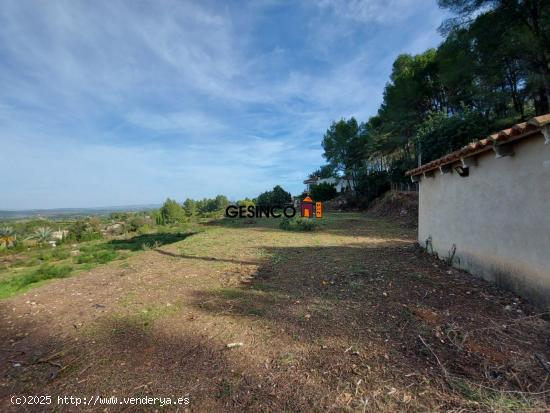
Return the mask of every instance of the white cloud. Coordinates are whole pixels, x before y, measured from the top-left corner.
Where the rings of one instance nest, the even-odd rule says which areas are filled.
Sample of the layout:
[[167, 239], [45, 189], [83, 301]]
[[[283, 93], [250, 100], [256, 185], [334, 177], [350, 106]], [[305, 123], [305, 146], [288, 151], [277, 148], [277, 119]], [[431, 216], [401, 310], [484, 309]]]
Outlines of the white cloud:
[[192, 135], [204, 136], [204, 133], [213, 134], [220, 134], [228, 130], [228, 126], [214, 116], [201, 112], [193, 110], [188, 112], [171, 112], [161, 113], [153, 111], [147, 111], [139, 109], [134, 111], [126, 116], [126, 120], [133, 125], [158, 132], [176, 132], [185, 133]]
[[372, 22], [381, 23], [394, 23], [404, 20], [414, 13], [414, 8], [419, 5], [417, 4], [427, 0], [322, 0], [318, 3], [321, 7], [330, 9], [332, 12], [341, 17], [366, 23]]
[[[279, 182], [294, 192], [301, 191], [303, 177], [322, 163], [320, 139], [332, 120], [354, 115], [361, 121], [376, 112], [393, 59], [399, 52], [426, 47], [436, 42], [437, 12], [428, 15], [416, 3], [407, 0], [367, 1], [323, 1], [321, 8], [303, 3], [270, 1], [235, 7], [213, 3], [170, 0], [155, 2], [53, 0], [45, 2], [6, 0], [0, 2], [0, 146], [13, 174], [0, 176], [0, 183], [6, 190], [0, 202], [0, 208], [76, 206], [159, 202], [163, 197], [201, 197], [224, 193], [231, 196], [253, 196]], [[428, 16], [421, 26], [402, 23], [416, 14]], [[293, 14], [300, 16], [294, 28], [284, 26]], [[379, 31], [380, 22], [388, 27]]]

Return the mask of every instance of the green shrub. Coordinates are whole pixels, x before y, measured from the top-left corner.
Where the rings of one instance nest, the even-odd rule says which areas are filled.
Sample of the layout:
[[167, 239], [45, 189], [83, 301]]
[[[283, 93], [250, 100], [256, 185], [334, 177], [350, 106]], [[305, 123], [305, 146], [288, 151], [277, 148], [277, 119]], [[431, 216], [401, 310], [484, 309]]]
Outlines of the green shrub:
[[13, 294], [31, 284], [50, 279], [59, 278], [65, 278], [72, 272], [73, 268], [67, 265], [63, 266], [58, 266], [47, 264], [45, 264], [36, 269], [28, 271], [20, 275], [17, 275], [10, 278], [1, 280], [0, 283], [0, 298], [4, 298], [13, 295]]
[[197, 202], [192, 199], [188, 198], [184, 201], [183, 206], [183, 208], [186, 216], [189, 218], [197, 214], [197, 207], [196, 203]]
[[315, 221], [311, 219], [307, 219], [299, 218], [296, 221], [297, 228], [301, 231], [312, 231], [315, 229], [316, 225]]
[[159, 212], [159, 216], [157, 220], [157, 224], [171, 224], [180, 222], [184, 222], [186, 219], [185, 215], [184, 210], [175, 200], [168, 198], [160, 209]]
[[290, 193], [285, 191], [280, 185], [276, 185], [272, 191], [268, 191], [261, 194], [256, 198], [255, 204], [259, 206], [277, 206], [281, 207], [291, 202], [292, 198]]
[[21, 252], [26, 250], [27, 248], [27, 247], [24, 242], [20, 241], [21, 240], [16, 240], [11, 248], [12, 251], [15, 252]]
[[117, 252], [112, 250], [105, 250], [103, 251], [99, 251], [99, 252], [95, 254], [96, 261], [99, 263], [106, 263], [115, 260], [117, 257]]
[[79, 220], [73, 223], [69, 228], [69, 233], [68, 238], [79, 242], [84, 241], [89, 241], [102, 238], [102, 234], [99, 230], [99, 224], [97, 219], [89, 219], [87, 220]]
[[112, 250], [100, 250], [98, 251], [86, 252], [76, 257], [76, 263], [81, 264], [104, 264], [111, 261], [115, 260], [117, 257], [117, 252]]
[[255, 201], [248, 198], [244, 198], [246, 199], [240, 200], [237, 203], [238, 206], [244, 206], [246, 207], [251, 206], [255, 206]]
[[310, 190], [310, 194], [312, 198], [316, 201], [323, 202], [330, 200], [337, 197], [338, 193], [334, 185], [327, 183], [319, 183], [321, 184], [311, 185]]
[[290, 231], [312, 231], [315, 229], [316, 225], [315, 221], [311, 219], [305, 218], [291, 218], [293, 219], [283, 218], [279, 224], [279, 228], [283, 230]]
[[52, 252], [52, 256], [56, 259], [59, 260], [63, 260], [68, 258], [70, 256], [70, 252], [67, 250], [59, 248], [57, 248]]
[[149, 218], [144, 216], [134, 216], [129, 222], [128, 227], [129, 231], [137, 231], [139, 232], [141, 228], [145, 227], [149, 228], [149, 226], [152, 222], [153, 221]]
[[39, 259], [44, 262], [46, 262], [52, 260], [53, 256], [54, 255], [50, 252], [43, 252], [39, 255]]
[[42, 279], [55, 278], [63, 278], [67, 276], [72, 270], [72, 266], [68, 265], [59, 266], [44, 264], [34, 271], [36, 275], [42, 277]]
[[283, 218], [280, 222], [279, 224], [279, 228], [283, 230], [291, 231], [291, 220], [287, 218]]
[[138, 228], [137, 232], [141, 235], [151, 233], [153, 230], [153, 228], [147, 224], [143, 226]]
[[386, 171], [373, 171], [360, 174], [356, 187], [358, 197], [355, 201], [355, 205], [353, 204], [353, 200], [349, 200], [348, 205], [352, 207], [366, 208], [374, 199], [380, 196], [390, 189], [391, 186], [390, 181], [390, 174]]

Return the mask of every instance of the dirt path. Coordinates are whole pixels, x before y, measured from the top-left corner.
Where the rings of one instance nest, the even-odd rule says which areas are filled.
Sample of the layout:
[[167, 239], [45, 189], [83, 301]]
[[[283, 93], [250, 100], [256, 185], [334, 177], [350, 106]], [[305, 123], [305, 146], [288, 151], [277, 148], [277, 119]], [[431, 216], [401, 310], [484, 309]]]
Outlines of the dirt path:
[[[213, 225], [182, 241], [130, 257], [125, 263], [115, 262], [67, 279], [56, 280], [18, 296], [0, 302], [1, 411], [83, 411], [83, 406], [57, 406], [57, 396], [118, 398], [117, 403], [124, 397], [189, 397], [190, 405], [170, 406], [169, 411], [352, 411], [541, 410], [547, 406], [547, 374], [540, 364], [549, 359], [550, 323], [526, 303], [471, 276], [445, 267], [414, 247], [414, 231], [358, 214], [331, 215], [321, 229], [312, 233], [295, 233], [276, 230], [272, 221]], [[13, 407], [9, 398], [13, 395], [54, 395], [51, 406]], [[107, 405], [85, 406], [90, 411], [151, 411], [161, 407], [157, 406]], [[227, 343], [243, 343], [228, 350]]]

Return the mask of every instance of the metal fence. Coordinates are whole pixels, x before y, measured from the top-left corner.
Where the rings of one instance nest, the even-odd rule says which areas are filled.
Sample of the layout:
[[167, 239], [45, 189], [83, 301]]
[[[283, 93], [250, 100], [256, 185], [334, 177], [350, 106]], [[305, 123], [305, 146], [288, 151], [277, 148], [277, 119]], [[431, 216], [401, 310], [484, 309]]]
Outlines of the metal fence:
[[397, 183], [391, 183], [391, 191], [410, 192], [418, 192], [418, 183], [412, 183], [414, 182], [406, 183], [401, 182]]

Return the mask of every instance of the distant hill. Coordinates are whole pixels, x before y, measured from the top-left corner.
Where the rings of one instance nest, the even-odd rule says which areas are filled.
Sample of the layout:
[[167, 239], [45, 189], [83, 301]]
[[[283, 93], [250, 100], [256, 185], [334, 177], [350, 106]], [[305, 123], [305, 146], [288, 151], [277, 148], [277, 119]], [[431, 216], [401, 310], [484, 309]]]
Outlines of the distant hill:
[[0, 210], [0, 219], [11, 219], [34, 218], [42, 217], [51, 219], [56, 218], [79, 217], [97, 215], [108, 215], [113, 212], [137, 212], [159, 208], [161, 205], [153, 204], [141, 205], [117, 206], [106, 207], [84, 208], [67, 208], [45, 209], [18, 210], [14, 211], [6, 210]]

